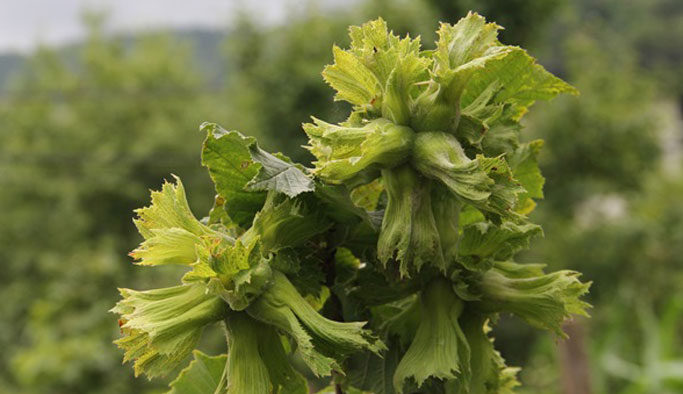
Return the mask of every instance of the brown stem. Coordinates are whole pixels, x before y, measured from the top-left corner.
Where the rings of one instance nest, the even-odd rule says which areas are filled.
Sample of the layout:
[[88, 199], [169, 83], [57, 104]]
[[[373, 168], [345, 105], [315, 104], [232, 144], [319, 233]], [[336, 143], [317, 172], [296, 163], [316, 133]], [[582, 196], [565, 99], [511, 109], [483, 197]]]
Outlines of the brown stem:
[[591, 394], [590, 374], [589, 372], [590, 368], [585, 348], [585, 339], [584, 326], [580, 320], [571, 320], [564, 324], [563, 329], [569, 335], [569, 339], [560, 343], [558, 347], [562, 377], [562, 386], [565, 394]]

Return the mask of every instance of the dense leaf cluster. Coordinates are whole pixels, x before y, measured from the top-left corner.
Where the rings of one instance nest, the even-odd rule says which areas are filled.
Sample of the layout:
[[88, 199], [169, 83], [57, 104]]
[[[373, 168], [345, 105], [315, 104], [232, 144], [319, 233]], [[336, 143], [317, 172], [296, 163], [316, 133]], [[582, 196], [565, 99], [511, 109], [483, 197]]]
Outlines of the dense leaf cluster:
[[312, 170], [292, 162], [288, 157], [263, 151], [253, 139], [206, 122], [202, 160], [217, 187], [215, 205], [207, 217], [199, 221], [189, 210], [182, 182], [168, 183], [152, 195], [151, 206], [137, 210], [136, 224], [145, 241], [130, 254], [142, 265], [184, 265], [189, 267], [179, 286], [145, 291], [121, 290], [122, 299], [112, 310], [119, 314], [123, 337], [117, 341], [138, 373], [152, 377], [166, 374], [182, 363], [197, 345], [204, 327], [218, 321], [226, 327], [227, 356], [209, 357], [200, 353], [172, 384], [172, 393], [309, 393], [306, 375], [333, 376], [333, 384], [350, 392], [395, 393], [506, 393], [517, 385], [515, 368], [507, 367], [488, 334], [499, 313], [512, 313], [533, 326], [564, 335], [560, 324], [572, 314], [585, 314], [586, 304], [579, 299], [588, 289], [571, 270], [544, 274], [541, 265], [516, 263], [511, 259], [542, 231], [525, 218], [542, 196], [543, 180], [535, 160], [542, 142], [521, 143], [519, 121], [533, 102], [575, 89], [545, 71], [523, 50], [497, 41], [498, 26], [473, 13], [453, 25], [441, 24], [436, 50], [422, 50], [419, 39], [396, 37], [381, 18], [350, 30], [351, 49], [334, 48], [335, 63], [325, 68], [323, 78], [354, 108], [348, 120], [336, 125], [316, 119], [303, 127], [310, 140], [308, 148], [317, 159]]

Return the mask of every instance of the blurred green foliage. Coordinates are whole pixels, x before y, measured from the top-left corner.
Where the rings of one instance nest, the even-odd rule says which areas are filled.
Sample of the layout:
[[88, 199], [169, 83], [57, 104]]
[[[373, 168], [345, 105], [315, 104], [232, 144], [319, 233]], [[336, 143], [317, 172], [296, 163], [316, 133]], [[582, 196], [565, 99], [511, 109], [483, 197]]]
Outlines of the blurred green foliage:
[[[205, 118], [220, 112], [219, 107], [213, 110], [198, 76], [192, 72], [188, 50], [162, 36], [150, 36], [141, 39], [131, 48], [101, 35], [98, 22], [92, 18], [89, 39], [79, 52], [76, 66], [67, 63], [50, 49], [41, 49], [29, 61], [2, 102], [0, 110], [0, 202], [5, 207], [0, 235], [0, 259], [3, 263], [0, 312], [0, 338], [4, 354], [0, 361], [0, 392], [68, 393], [97, 391], [105, 393], [139, 392], [147, 383], [132, 378], [128, 368], [121, 368], [117, 350], [108, 345], [117, 332], [114, 318], [106, 313], [117, 297], [116, 287], [135, 279], [124, 254], [137, 242], [130, 217], [131, 210], [146, 203], [149, 188], [160, 184], [173, 171], [191, 182], [191, 188], [210, 196], [212, 192], [208, 178], [200, 166], [197, 153], [201, 140], [196, 126]], [[144, 276], [145, 283], [159, 279]], [[210, 201], [202, 201], [201, 207], [206, 208]]]
[[486, 16], [489, 20], [494, 21], [506, 29], [500, 33], [501, 42], [511, 45], [527, 46], [539, 42], [543, 37], [547, 23], [552, 20], [559, 7], [564, 2], [560, 0], [531, 1], [525, 0], [509, 0], [505, 1], [495, 0], [462, 0], [458, 1], [446, 0], [427, 0], [439, 13], [442, 21], [452, 23], [457, 22], [458, 18], [471, 10]]
[[[542, 154], [543, 171], [546, 178], [546, 200], [543, 208], [552, 215], [573, 216], [575, 209], [597, 192], [623, 192], [639, 189], [648, 173], [659, 165], [660, 143], [652, 107], [654, 96], [652, 79], [636, 67], [628, 48], [615, 47], [597, 38], [600, 30], [593, 28], [593, 32], [583, 31], [572, 34], [564, 44], [567, 58], [565, 66], [567, 76], [581, 92], [581, 97], [562, 98], [549, 105], [534, 118], [530, 127], [534, 136], [545, 139], [546, 144]], [[586, 72], [586, 64], [590, 64], [590, 72]]]
[[[265, 26], [245, 16], [228, 33], [220, 49], [222, 56], [203, 57], [193, 48], [165, 34], [139, 36], [131, 41], [103, 36], [99, 18], [89, 17], [89, 39], [69, 57], [54, 49], [42, 48], [32, 55], [0, 99], [0, 205], [3, 209], [0, 231], [0, 347], [0, 393], [122, 393], [156, 392], [160, 387], [132, 377], [132, 368], [120, 365], [120, 353], [110, 342], [119, 335], [114, 315], [106, 313], [117, 299], [117, 285], [145, 288], [168, 284], [166, 276], [133, 269], [125, 254], [139, 242], [130, 218], [133, 209], [147, 204], [148, 188], [156, 188], [174, 172], [183, 178], [189, 195], [205, 199], [189, 201], [197, 214], [209, 210], [212, 192], [206, 173], [199, 165], [201, 135], [195, 130], [207, 119], [257, 137], [267, 150], [280, 150], [305, 163], [312, 159], [297, 148], [306, 142], [300, 126], [311, 115], [337, 122], [346, 110], [320, 78], [322, 66], [331, 62], [330, 44], [346, 45], [346, 27], [381, 15], [400, 33], [423, 34], [423, 42], [429, 43], [437, 20], [455, 21], [472, 8], [505, 27], [501, 40], [530, 47], [541, 63], [579, 88], [582, 96], [560, 99], [535, 110], [527, 125], [527, 137], [546, 139], [541, 162], [548, 183], [534, 221], [543, 224], [546, 235], [526, 258], [583, 272], [592, 285], [593, 320], [585, 322], [588, 361], [595, 393], [671, 393], [683, 391], [683, 345], [679, 340], [683, 324], [683, 206], [683, 173], [662, 171], [662, 147], [681, 143], [681, 123], [665, 126], [662, 114], [678, 120], [683, 106], [682, 52], [683, 4], [675, 0], [574, 0], [480, 0], [368, 0], [343, 11], [327, 13], [310, 6], [304, 14], [292, 14], [283, 26]], [[526, 366], [522, 379], [527, 393], [561, 393], [561, 366], [553, 339], [536, 335], [505, 319], [495, 334], [507, 360]], [[674, 127], [673, 137], [663, 142], [663, 128]], [[201, 70], [223, 70], [219, 78]]]
[[[527, 257], [553, 266], [581, 270], [587, 279], [594, 281], [590, 297], [595, 306], [592, 321], [579, 323], [586, 326], [587, 363], [594, 391], [600, 393], [678, 393], [683, 388], [683, 344], [677, 339], [683, 327], [683, 314], [681, 309], [683, 261], [680, 246], [683, 230], [680, 201], [682, 176], [678, 159], [666, 156], [680, 150], [681, 126], [680, 120], [681, 90], [676, 84], [673, 70], [681, 68], [677, 31], [683, 8], [668, 1], [633, 1], [626, 5], [612, 1], [581, 1], [566, 5], [547, 34], [559, 40], [547, 43], [541, 50], [581, 92], [580, 97], [558, 100], [543, 111], [539, 110], [528, 126], [532, 135], [547, 140], [540, 163], [547, 180], [545, 191], [546, 198], [535, 214], [543, 225], [546, 236]], [[539, 340], [528, 361], [533, 367], [526, 372], [527, 392], [563, 392], [557, 388], [561, 368], [550, 341], [544, 338]], [[675, 159], [674, 172], [666, 172], [662, 161]], [[657, 45], [642, 45], [656, 36]]]

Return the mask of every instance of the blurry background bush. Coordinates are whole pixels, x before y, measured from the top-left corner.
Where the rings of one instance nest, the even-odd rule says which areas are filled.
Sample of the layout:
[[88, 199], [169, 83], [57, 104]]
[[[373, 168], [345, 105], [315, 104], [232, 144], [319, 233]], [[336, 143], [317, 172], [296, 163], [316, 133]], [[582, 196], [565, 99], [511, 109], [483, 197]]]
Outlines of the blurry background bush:
[[[319, 77], [323, 66], [331, 61], [331, 43], [346, 45], [346, 27], [381, 15], [397, 33], [422, 34], [424, 44], [432, 42], [436, 21], [454, 22], [471, 9], [506, 27], [501, 40], [528, 48], [547, 68], [577, 86], [582, 94], [538, 106], [527, 122], [527, 137], [546, 139], [542, 165], [548, 181], [534, 220], [544, 225], [546, 235], [524, 258], [559, 268], [576, 268], [595, 284], [590, 295], [594, 318], [571, 323], [572, 341], [562, 343], [528, 329], [505, 316], [495, 334], [509, 364], [523, 366], [523, 393], [683, 393], [683, 177], [680, 154], [683, 137], [683, 3], [676, 0], [365, 0], [329, 13], [312, 2], [305, 12], [291, 13], [284, 24], [267, 25], [245, 12], [226, 30], [185, 30], [115, 36], [104, 34], [107, 16], [87, 14], [88, 37], [84, 42], [56, 48], [41, 48], [27, 56], [0, 54], [0, 341], [0, 393], [162, 393], [165, 383], [132, 378], [132, 367], [120, 365], [121, 354], [111, 342], [119, 333], [114, 315], [106, 313], [117, 298], [116, 286], [149, 288], [169, 278], [133, 269], [126, 255], [139, 241], [131, 221], [133, 209], [148, 204], [148, 188], [156, 188], [174, 172], [184, 178], [191, 205], [198, 216], [208, 211], [213, 195], [207, 174], [198, 163], [202, 136], [195, 130], [206, 119], [257, 137], [267, 149], [280, 150], [305, 163], [312, 159], [300, 146], [306, 142], [300, 126], [311, 115], [337, 121], [346, 111]], [[218, 340], [206, 339], [209, 350]]]

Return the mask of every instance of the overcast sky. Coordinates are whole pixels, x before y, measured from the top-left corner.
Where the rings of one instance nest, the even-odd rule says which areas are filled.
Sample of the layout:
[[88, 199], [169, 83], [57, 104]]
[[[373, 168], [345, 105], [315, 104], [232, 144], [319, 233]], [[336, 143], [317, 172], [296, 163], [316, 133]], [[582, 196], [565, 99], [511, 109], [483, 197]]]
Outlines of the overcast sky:
[[[130, 31], [168, 27], [205, 27], [224, 28], [230, 26], [231, 19], [240, 9], [255, 13], [267, 23], [278, 23], [283, 22], [290, 7], [300, 8], [309, 6], [312, 2], [307, 0], [143, 0], [0, 0], [0, 52], [15, 51], [28, 52], [39, 43], [50, 45], [74, 41], [83, 37], [84, 32], [81, 20], [83, 9], [104, 10], [109, 14], [108, 27], [115, 31]], [[342, 0], [321, 0], [325, 7], [343, 7], [354, 1]]]

